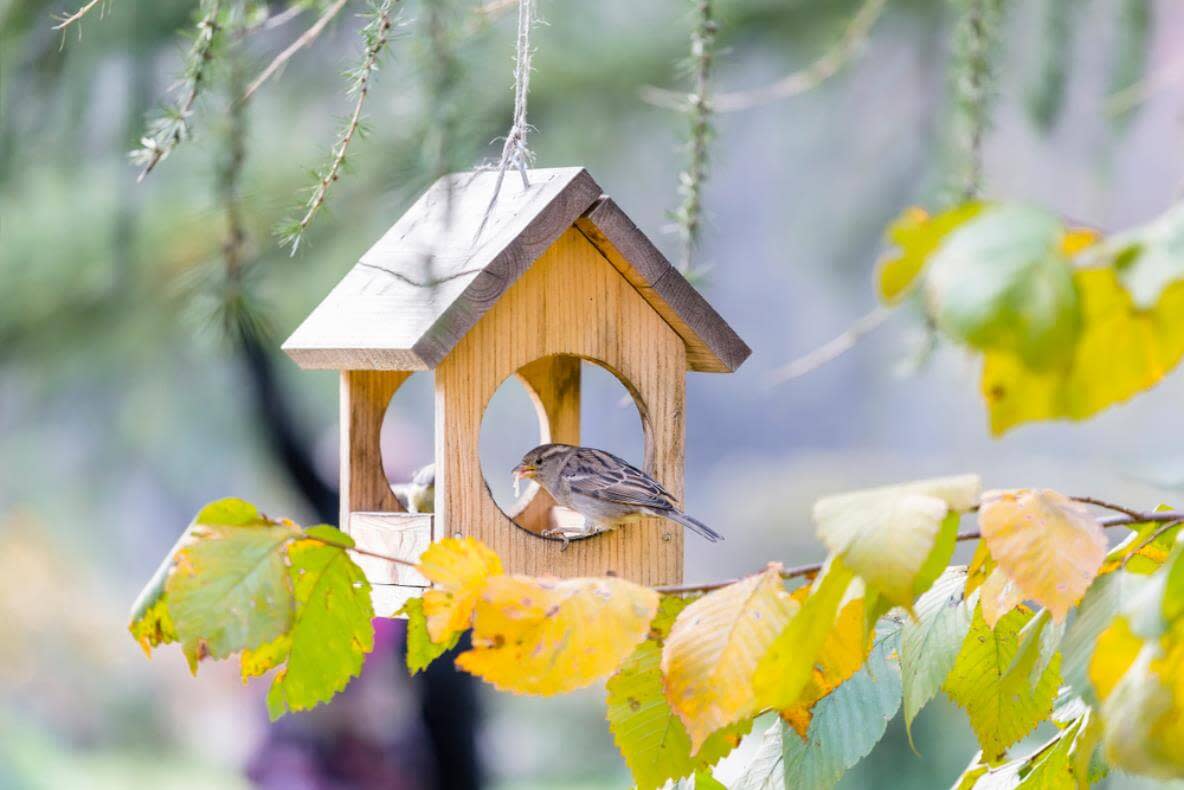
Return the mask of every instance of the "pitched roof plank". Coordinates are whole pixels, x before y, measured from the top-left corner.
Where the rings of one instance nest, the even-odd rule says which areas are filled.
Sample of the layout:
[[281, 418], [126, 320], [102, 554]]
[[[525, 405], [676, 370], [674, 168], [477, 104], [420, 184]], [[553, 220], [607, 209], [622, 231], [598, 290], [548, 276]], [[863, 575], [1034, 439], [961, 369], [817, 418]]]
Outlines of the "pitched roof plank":
[[453, 174], [437, 181], [361, 259], [282, 346], [304, 369], [424, 370], [434, 368], [516, 280], [565, 230], [575, 225], [686, 342], [688, 363], [693, 370], [723, 372], [735, 370], [751, 352], [748, 347], [685, 279], [581, 167], [529, 170], [529, 186], [524, 187], [516, 172], [506, 174], [496, 201], [491, 203], [499, 174], [489, 171]]

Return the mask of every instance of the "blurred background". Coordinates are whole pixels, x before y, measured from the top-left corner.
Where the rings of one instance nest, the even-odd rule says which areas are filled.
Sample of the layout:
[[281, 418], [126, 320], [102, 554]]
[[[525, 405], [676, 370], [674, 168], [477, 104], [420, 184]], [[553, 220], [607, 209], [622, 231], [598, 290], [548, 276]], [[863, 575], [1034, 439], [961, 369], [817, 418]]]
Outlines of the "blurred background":
[[[210, 664], [192, 679], [175, 648], [146, 659], [125, 629], [130, 602], [200, 505], [231, 494], [310, 524], [335, 511], [337, 376], [300, 371], [277, 351], [280, 342], [444, 166], [462, 169], [496, 157], [512, 111], [513, 8], [477, 15], [473, 3], [446, 3], [451, 60], [429, 45], [423, 3], [410, 3], [366, 107], [369, 134], [351, 149], [351, 165], [294, 257], [270, 232], [300, 201], [352, 106], [340, 74], [361, 57], [355, 4], [249, 102], [240, 198], [253, 307], [272, 331], [249, 343], [227, 337], [216, 317], [226, 222], [216, 179], [228, 157], [227, 77], [218, 74], [200, 102], [194, 133], [140, 185], [126, 155], [143, 133], [143, 118], [174, 81], [186, 45], [175, 34], [191, 25], [194, 2], [111, 0], [64, 36], [50, 29], [62, 2], [0, 1], [0, 787], [432, 787], [440, 770], [463, 770], [470, 727], [486, 786], [501, 788], [618, 788], [630, 781], [604, 723], [601, 688], [551, 699], [517, 699], [448, 675], [410, 682], [400, 664], [401, 625], [382, 624], [377, 652], [348, 698], [269, 728], [258, 681], [242, 687], [235, 666]], [[688, 581], [740, 575], [774, 559], [793, 565], [823, 557], [808, 518], [815, 498], [849, 488], [971, 470], [990, 487], [1041, 485], [1141, 506], [1184, 501], [1184, 373], [1085, 424], [1040, 424], [989, 438], [973, 357], [944, 346], [904, 376], [922, 338], [920, 317], [905, 310], [846, 354], [804, 377], [774, 385], [774, 372], [842, 331], [874, 306], [870, 280], [885, 225], [908, 204], [933, 205], [942, 184], [949, 36], [957, 8], [944, 0], [889, 0], [864, 43], [839, 73], [805, 94], [717, 117], [706, 192], [699, 286], [755, 352], [736, 375], [688, 377], [687, 509], [728, 535], [718, 546], [688, 538]], [[1010, 2], [999, 55], [998, 99], [985, 149], [985, 195], [1039, 202], [1078, 222], [1113, 231], [1149, 219], [1179, 198], [1184, 178], [1184, 3], [1165, 1]], [[542, 2], [529, 114], [538, 166], [583, 165], [673, 260], [679, 242], [669, 231], [687, 119], [641, 99], [645, 85], [683, 89], [692, 4], [683, 0], [560, 2]], [[716, 90], [759, 88], [810, 64], [833, 48], [861, 4], [842, 0], [720, 0]], [[923, 712], [914, 730], [920, 758], [910, 751], [898, 718], [874, 753], [843, 780], [843, 787], [946, 787], [977, 751], [963, 715], [940, 699]], [[537, 425], [524, 392], [511, 380], [493, 400], [483, 425], [482, 460], [495, 494], [508, 495], [508, 466], [537, 441]], [[384, 465], [394, 481], [431, 459], [431, 377], [418, 375], [394, 399], [383, 434]], [[640, 421], [612, 375], [591, 370], [584, 394], [585, 440], [640, 462]], [[251, 33], [243, 68], [252, 76], [317, 17], [312, 8], [291, 22]], [[733, 778], [755, 743], [746, 743], [717, 773]]]

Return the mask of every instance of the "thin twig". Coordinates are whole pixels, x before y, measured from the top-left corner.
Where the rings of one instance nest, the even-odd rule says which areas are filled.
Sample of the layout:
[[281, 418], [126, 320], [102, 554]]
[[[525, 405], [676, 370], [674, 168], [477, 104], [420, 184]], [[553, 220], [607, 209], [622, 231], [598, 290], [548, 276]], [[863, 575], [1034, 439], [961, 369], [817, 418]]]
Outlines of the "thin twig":
[[[1184, 512], [1173, 511], [1153, 512], [1130, 511], [1130, 515], [1117, 516], [1099, 519], [1097, 523], [1106, 528], [1148, 522], [1169, 523], [1184, 520]], [[742, 577], [714, 582], [658, 586], [653, 588], [658, 592], [666, 594], [681, 594], [697, 592], [709, 592], [741, 581]], [[823, 562], [784, 568], [780, 573], [782, 579], [792, 579], [817, 573], [823, 568]], [[978, 529], [958, 533], [956, 540], [962, 542], [980, 539], [982, 534]]]
[[71, 14], [65, 17], [60, 19], [59, 23], [51, 28], [56, 31], [62, 30], [81, 19], [96, 6], [102, 4], [105, 0], [90, 0]]
[[689, 158], [686, 169], [680, 174], [679, 191], [683, 199], [674, 215], [681, 237], [681, 254], [678, 269], [684, 274], [690, 275], [693, 255], [698, 245], [702, 228], [702, 198], [708, 165], [708, 148], [712, 134], [711, 123], [713, 104], [708, 95], [715, 51], [715, 40], [718, 29], [713, 16], [711, 0], [696, 0], [697, 20], [691, 36], [691, 64], [693, 69], [694, 85], [688, 104], [690, 131], [688, 144]]
[[1180, 83], [1184, 78], [1184, 59], [1179, 59], [1143, 79], [1137, 81], [1107, 96], [1104, 102], [1104, 113], [1110, 117], [1121, 115], [1141, 105], [1157, 93]]
[[511, 166], [518, 168], [525, 189], [530, 187], [527, 169], [533, 157], [527, 145], [527, 137], [530, 129], [527, 119], [527, 104], [533, 52], [530, 43], [530, 35], [534, 20], [533, 0], [519, 0], [514, 75], [515, 98], [512, 124], [505, 138], [498, 166], [498, 172], [491, 198], [473, 240], [474, 247], [480, 238], [493, 211], [499, 196], [506, 171]]
[[[852, 18], [839, 40], [819, 58], [805, 68], [793, 72], [767, 85], [751, 89], [718, 93], [713, 96], [712, 107], [717, 112], [733, 112], [745, 110], [809, 92], [836, 74], [854, 58], [868, 39], [871, 30], [881, 14], [888, 0], [867, 0]], [[643, 100], [653, 105], [681, 111], [688, 109], [687, 96], [680, 92], [645, 85], [641, 92]]]
[[336, 0], [311, 26], [285, 49], [277, 55], [249, 86], [242, 96], [242, 101], [249, 99], [261, 85], [271, 77], [298, 52], [312, 43], [346, 4], [348, 0]]
[[358, 554], [377, 559], [388, 561], [402, 566], [414, 568], [418, 567], [418, 563], [400, 558], [377, 552], [348, 545], [344, 542], [340, 543], [318, 536], [304, 535], [303, 539], [313, 540], [321, 543], [325, 545], [340, 548]]
[[1116, 512], [1132, 517], [1138, 517], [1141, 512], [1136, 509], [1113, 503], [1093, 497], [1085, 496], [1070, 496], [1069, 498], [1080, 503], [1087, 504]]
[[1169, 531], [1180, 526], [1183, 522], [1178, 520], [1166, 523], [1155, 530], [1135, 547], [1127, 553], [1122, 562], [1122, 566], [1124, 569], [1129, 562], [1144, 549]]
[[880, 326], [893, 313], [882, 306], [878, 306], [870, 312], [858, 319], [853, 325], [838, 336], [812, 351], [773, 371], [769, 376], [771, 385], [780, 384], [811, 372], [837, 358], [855, 346], [860, 339]]

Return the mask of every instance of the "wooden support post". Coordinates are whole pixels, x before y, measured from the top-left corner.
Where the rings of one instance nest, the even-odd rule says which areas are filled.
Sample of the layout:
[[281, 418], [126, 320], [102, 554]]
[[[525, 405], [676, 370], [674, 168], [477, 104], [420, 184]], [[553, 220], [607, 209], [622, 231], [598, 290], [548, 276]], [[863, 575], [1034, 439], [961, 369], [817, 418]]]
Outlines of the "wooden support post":
[[[553, 442], [578, 445], [580, 441], [580, 406], [581, 360], [576, 356], [559, 355], [538, 360], [523, 367], [517, 374], [535, 405], [539, 416], [541, 443]], [[541, 488], [522, 496], [506, 514], [522, 527], [537, 534], [551, 527], [550, 516], [555, 501]]]
[[403, 512], [403, 508], [394, 495], [383, 470], [380, 442], [381, 427], [392, 395], [412, 373], [403, 371], [364, 371], [341, 371], [340, 408], [340, 528], [348, 533], [351, 513], [357, 511]]

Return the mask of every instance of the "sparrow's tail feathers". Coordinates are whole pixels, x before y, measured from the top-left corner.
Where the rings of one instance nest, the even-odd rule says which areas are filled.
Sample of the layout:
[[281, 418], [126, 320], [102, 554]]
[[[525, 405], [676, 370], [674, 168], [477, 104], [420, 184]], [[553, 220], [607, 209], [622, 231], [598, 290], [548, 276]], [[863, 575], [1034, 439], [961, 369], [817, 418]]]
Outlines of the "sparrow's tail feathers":
[[672, 520], [695, 532], [704, 538], [711, 542], [717, 542], [723, 540], [723, 536], [716, 532], [700, 521], [686, 514], [676, 510], [672, 510], [665, 515]]

